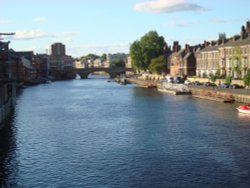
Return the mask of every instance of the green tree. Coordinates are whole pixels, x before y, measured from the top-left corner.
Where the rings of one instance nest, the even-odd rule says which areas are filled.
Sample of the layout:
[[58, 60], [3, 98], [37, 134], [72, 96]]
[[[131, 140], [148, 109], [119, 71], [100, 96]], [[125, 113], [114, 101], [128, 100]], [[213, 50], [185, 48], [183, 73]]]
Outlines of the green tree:
[[143, 59], [141, 45], [140, 41], [137, 40], [133, 42], [130, 47], [130, 55], [132, 62], [132, 66], [135, 70], [142, 71], [140, 70], [145, 70], [145, 65], [143, 61]]
[[230, 85], [232, 82], [232, 78], [230, 76], [226, 76], [225, 81], [226, 84]]
[[250, 68], [249, 70], [248, 68], [247, 73], [244, 77], [243, 80], [246, 87], [247, 85], [249, 89], [250, 85]]
[[79, 59], [82, 61], [86, 61], [89, 60], [94, 61], [96, 59], [100, 58], [98, 55], [94, 54], [89, 54], [85, 56], [83, 56]]
[[151, 31], [146, 34], [139, 40], [134, 41], [130, 47], [130, 55], [132, 60], [132, 64], [134, 68], [140, 71], [141, 70], [148, 70], [151, 63], [151, 60], [160, 56], [164, 54], [164, 48], [166, 45], [166, 43], [163, 37], [158, 35], [159, 34], [155, 31]]
[[209, 78], [214, 84], [217, 79], [217, 76], [213, 74], [211, 74], [210, 73]]
[[167, 66], [165, 62], [165, 59], [163, 55], [162, 56], [152, 59], [150, 64], [149, 69], [152, 73], [161, 74], [166, 72]]
[[111, 68], [120, 67], [125, 67], [125, 62], [124, 61], [120, 59], [117, 59], [113, 61], [110, 66]]
[[243, 69], [242, 66], [242, 55], [241, 48], [238, 46], [236, 46], [233, 50], [233, 54], [232, 59], [233, 65], [232, 67], [233, 71], [237, 73], [237, 77], [239, 78], [241, 77], [242, 69]]
[[106, 61], [107, 59], [107, 54], [104, 53], [104, 55], [103, 53], [101, 57], [102, 61]]
[[155, 31], [150, 31], [141, 38], [141, 46], [143, 59], [146, 67], [146, 69], [148, 69], [150, 65], [152, 59], [155, 58], [159, 57], [159, 56], [163, 55], [165, 44], [166, 46], [166, 43], [163, 37], [158, 35], [159, 34]]

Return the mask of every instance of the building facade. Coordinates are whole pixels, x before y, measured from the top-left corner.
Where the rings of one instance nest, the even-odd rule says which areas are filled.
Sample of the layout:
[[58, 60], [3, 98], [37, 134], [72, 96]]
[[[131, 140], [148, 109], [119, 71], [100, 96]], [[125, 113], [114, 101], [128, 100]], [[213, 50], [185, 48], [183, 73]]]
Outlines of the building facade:
[[51, 55], [54, 56], [65, 56], [66, 54], [66, 49], [64, 44], [60, 43], [55, 43], [51, 45]]
[[175, 41], [173, 45], [173, 48], [172, 53], [169, 58], [169, 60], [170, 74], [173, 76], [178, 76], [176, 75], [183, 76], [191, 76], [195, 75], [196, 65], [196, 61], [195, 57], [194, 52], [196, 49], [196, 47], [192, 47], [187, 44], [186, 43], [185, 49], [181, 49], [181, 47], [177, 41]]
[[250, 22], [248, 21], [245, 26], [242, 26], [241, 30], [240, 35], [236, 35], [230, 38], [220, 38], [216, 41], [209, 42], [205, 42], [201, 50], [197, 51], [196, 56], [197, 66], [196, 75], [200, 77], [206, 77], [211, 74], [220, 76], [224, 77], [229, 76], [235, 79], [241, 79], [245, 76], [248, 69], [250, 69]]
[[74, 59], [70, 56], [66, 55], [66, 50], [65, 45], [64, 45], [61, 43], [55, 43], [51, 45], [51, 54], [49, 60], [49, 67], [50, 71], [63, 71], [72, 70], [74, 66]]

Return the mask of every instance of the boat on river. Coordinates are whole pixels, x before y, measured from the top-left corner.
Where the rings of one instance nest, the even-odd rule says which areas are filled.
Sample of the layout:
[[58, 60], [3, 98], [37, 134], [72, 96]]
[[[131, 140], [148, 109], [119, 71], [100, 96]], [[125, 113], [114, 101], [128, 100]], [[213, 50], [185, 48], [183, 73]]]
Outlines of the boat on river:
[[242, 105], [238, 107], [237, 110], [242, 113], [250, 114], [250, 105]]
[[191, 95], [191, 92], [189, 88], [184, 84], [170, 83], [166, 81], [162, 81], [157, 84], [157, 90], [161, 92], [177, 95]]

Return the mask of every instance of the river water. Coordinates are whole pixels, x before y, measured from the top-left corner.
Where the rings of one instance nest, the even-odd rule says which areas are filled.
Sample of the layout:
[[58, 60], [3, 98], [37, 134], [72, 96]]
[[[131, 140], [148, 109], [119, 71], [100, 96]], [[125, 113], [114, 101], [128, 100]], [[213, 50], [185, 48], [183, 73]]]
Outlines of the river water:
[[179, 96], [165, 95], [153, 90], [141, 88], [132, 85], [122, 86], [115, 83], [109, 83], [102, 77], [92, 77], [87, 80], [75, 80], [41, 85], [24, 89], [17, 100], [17, 106], [12, 119], [0, 132], [0, 187], [43, 188], [67, 188], [71, 187], [90, 188], [123, 188], [196, 187], [249, 187], [250, 183], [250, 116], [238, 114], [234, 105], [196, 99], [186, 96]]

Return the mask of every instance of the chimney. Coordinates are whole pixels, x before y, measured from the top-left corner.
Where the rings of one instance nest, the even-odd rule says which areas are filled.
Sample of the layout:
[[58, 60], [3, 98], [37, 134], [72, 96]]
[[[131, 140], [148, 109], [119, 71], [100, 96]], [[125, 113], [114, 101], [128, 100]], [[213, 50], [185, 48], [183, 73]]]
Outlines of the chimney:
[[246, 35], [246, 30], [244, 26], [242, 26], [241, 29], [240, 37], [242, 41], [245, 37]]
[[209, 46], [211, 44], [209, 42], [205, 40], [204, 42], [204, 46], [205, 48]]
[[246, 25], [246, 29], [249, 35], [250, 33], [250, 21], [247, 21]]
[[190, 46], [191, 45], [187, 44], [186, 43], [185, 48], [186, 53], [189, 52], [190, 52]]
[[232, 38], [233, 41], [237, 41], [239, 37], [240, 36], [234, 35]]
[[178, 41], [174, 41], [173, 46], [173, 52], [177, 52], [181, 49]]
[[216, 41], [211, 41], [210, 44], [210, 46], [212, 46], [216, 45]]

